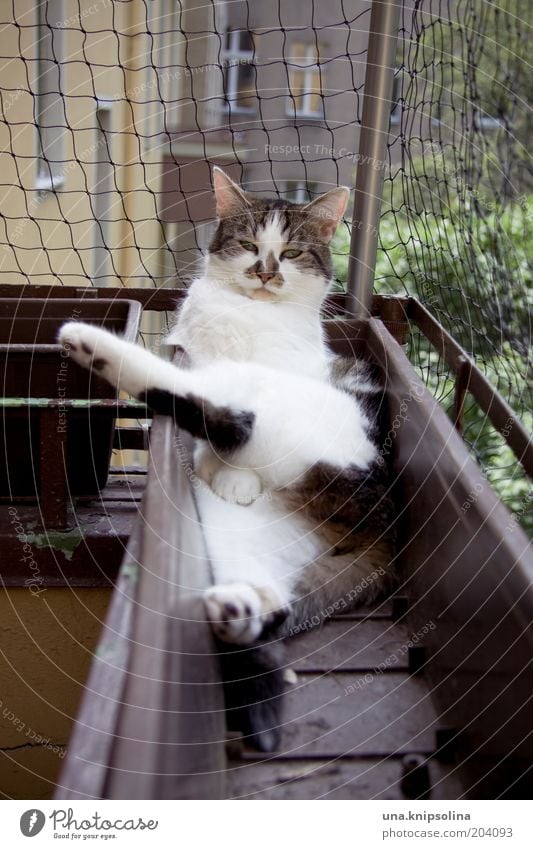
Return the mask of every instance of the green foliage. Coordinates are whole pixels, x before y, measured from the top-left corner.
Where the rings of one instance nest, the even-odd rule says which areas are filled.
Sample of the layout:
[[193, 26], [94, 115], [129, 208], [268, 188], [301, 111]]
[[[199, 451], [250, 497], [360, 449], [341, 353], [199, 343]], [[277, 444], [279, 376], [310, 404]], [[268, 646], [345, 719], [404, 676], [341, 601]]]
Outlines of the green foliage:
[[[528, 149], [533, 129], [533, 113], [527, 106], [531, 85], [527, 21], [531, 0], [459, 0], [441, 4], [437, 16], [427, 4], [416, 4], [410, 36], [399, 40], [395, 79], [400, 121], [392, 128], [390, 169], [385, 179], [374, 288], [377, 293], [406, 294], [418, 297], [478, 364], [528, 429], [532, 429], [531, 316], [533, 281], [530, 259], [533, 245], [533, 207], [531, 159]], [[464, 438], [504, 502], [525, 526], [533, 530], [533, 517], [527, 518], [531, 489], [512, 452], [470, 397], [464, 413]], [[453, 402], [454, 375], [414, 327], [410, 347], [410, 360], [440, 403], [448, 410]], [[340, 228], [333, 243], [335, 272], [340, 286], [346, 285], [349, 245], [348, 228]]]
[[[483, 217], [475, 212], [479, 198], [472, 197], [468, 205], [457, 204], [440, 218], [432, 214], [412, 216], [385, 213], [381, 223], [375, 280], [375, 292], [414, 295], [423, 301], [471, 355], [482, 370], [503, 395], [529, 430], [533, 429], [532, 375], [528, 360], [530, 353], [530, 319], [533, 296], [533, 276], [529, 259], [533, 242], [533, 198], [523, 199], [520, 204], [509, 205], [501, 212], [485, 207]], [[487, 477], [502, 499], [525, 527], [533, 532], [533, 517], [527, 513], [532, 490], [512, 452], [473, 400], [467, 406], [464, 417], [465, 436]], [[453, 377], [426, 340], [418, 337], [411, 346], [411, 359], [428, 386], [448, 411], [453, 397]], [[335, 272], [340, 282], [345, 285], [348, 265], [349, 235], [346, 229], [340, 229], [333, 243]]]
[[[396, 62], [404, 100], [412, 109], [415, 102], [423, 104], [424, 113], [436, 123], [429, 134], [449, 148], [457, 166], [468, 171], [468, 178], [489, 187], [491, 196], [511, 201], [521, 191], [533, 188], [533, 178], [529, 146], [533, 125], [533, 111], [529, 108], [531, 59], [528, 35], [531, 5], [530, 0], [459, 0], [452, 4], [442, 4], [439, 16], [434, 16], [431, 9], [421, 3], [416, 15], [417, 25], [415, 39], [400, 40]], [[421, 131], [422, 141], [427, 132], [427, 127]]]
[[[491, 211], [481, 218], [472, 204], [460, 211], [457, 206], [441, 217], [430, 214], [413, 216], [385, 214], [381, 223], [375, 275], [375, 292], [412, 294], [463, 324], [465, 318], [483, 337], [487, 336], [497, 344], [502, 339], [500, 328], [495, 328], [494, 321], [506, 320], [509, 338], [521, 337], [520, 344], [526, 345], [529, 338], [529, 314], [533, 301], [533, 275], [529, 258], [533, 244], [533, 195], [519, 206], [509, 205], [503, 212]], [[332, 245], [335, 277], [345, 286], [347, 277], [349, 246], [348, 228], [339, 228]], [[480, 303], [479, 279], [491, 291], [492, 299], [485, 303]], [[472, 339], [459, 327], [460, 340], [470, 350], [475, 350]]]
[[[492, 210], [484, 218], [478, 217], [472, 207], [463, 210], [461, 214], [455, 209], [438, 218], [430, 214], [413, 217], [386, 214], [381, 222], [374, 288], [377, 293], [412, 294], [429, 306], [467, 351], [488, 361], [494, 357], [506, 359], [504, 352], [511, 344], [525, 359], [530, 341], [530, 317], [533, 304], [533, 275], [529, 259], [533, 245], [533, 196], [518, 206], [509, 206], [500, 214]], [[342, 284], [346, 282], [348, 263], [349, 235], [346, 229], [340, 229], [333, 242], [335, 275]]]
[[[533, 534], [533, 515], [531, 508], [533, 493], [530, 481], [512, 451], [471, 396], [467, 395], [463, 416], [464, 438], [487, 478], [509, 510], [529, 534]], [[516, 375], [510, 405], [521, 412], [520, 418], [527, 431], [533, 431], [533, 413], [530, 381], [524, 371], [522, 357], [506, 344], [500, 356], [488, 361], [477, 358], [477, 363], [487, 376], [493, 385], [497, 386], [501, 379], [502, 361]], [[452, 415], [454, 394], [454, 379], [445, 365], [421, 334], [411, 344], [410, 357], [416, 369], [430, 390], [440, 402], [448, 414]], [[507, 428], [512, 429], [512, 421]]]

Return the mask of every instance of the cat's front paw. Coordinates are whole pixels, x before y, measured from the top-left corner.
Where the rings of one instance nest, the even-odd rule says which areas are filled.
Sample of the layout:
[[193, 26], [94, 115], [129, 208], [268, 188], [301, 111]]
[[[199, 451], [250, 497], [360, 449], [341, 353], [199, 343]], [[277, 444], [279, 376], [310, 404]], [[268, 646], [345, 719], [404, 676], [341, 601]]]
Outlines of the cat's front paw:
[[144, 352], [135, 347], [133, 356], [130, 350], [130, 346], [114, 334], [101, 328], [80, 322], [69, 322], [61, 327], [58, 337], [60, 343], [74, 361], [85, 368], [92, 370], [115, 387], [119, 387], [136, 397], [146, 389], [146, 379], [139, 362]]
[[85, 368], [93, 370], [111, 383], [117, 384], [118, 374], [116, 367], [116, 343], [120, 341], [107, 331], [89, 324], [78, 322], [69, 322], [61, 327], [58, 337], [60, 343], [74, 361]]
[[226, 501], [244, 506], [249, 505], [259, 497], [263, 489], [261, 479], [254, 470], [246, 469], [236, 469], [226, 466], [221, 466], [213, 475], [211, 481], [211, 488], [219, 497]]
[[205, 592], [205, 601], [207, 617], [214, 633], [220, 640], [233, 644], [248, 645], [256, 641], [266, 629], [275, 627], [282, 623], [290, 612], [289, 606], [271, 605], [273, 594], [269, 589], [263, 591], [245, 583], [214, 585]]

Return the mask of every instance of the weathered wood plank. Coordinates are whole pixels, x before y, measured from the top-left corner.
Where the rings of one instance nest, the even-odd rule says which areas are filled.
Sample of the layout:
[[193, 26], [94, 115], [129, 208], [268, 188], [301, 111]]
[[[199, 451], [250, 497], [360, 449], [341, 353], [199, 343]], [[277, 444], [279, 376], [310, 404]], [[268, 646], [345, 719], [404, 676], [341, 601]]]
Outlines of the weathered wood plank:
[[[283, 760], [275, 762], [252, 764], [238, 761], [230, 762], [227, 774], [228, 798], [241, 800], [266, 799], [306, 800], [312, 799], [347, 800], [370, 800], [374, 799], [395, 800], [406, 800], [401, 785], [403, 772], [401, 758], [365, 759], [344, 760], [332, 758], [328, 760]], [[427, 764], [431, 789], [430, 799], [457, 799], [463, 790], [452, 767], [447, 767], [429, 758]]]
[[151, 455], [146, 492], [140, 512], [142, 530], [139, 555], [141, 570], [132, 639], [134, 646], [129, 667], [106, 794], [110, 798], [169, 798], [184, 799], [219, 798], [223, 796], [225, 716], [217, 659], [210, 629], [205, 619], [201, 591], [210, 579], [203, 538], [186, 469], [178, 462], [178, 456], [190, 451], [191, 441], [178, 432], [169, 418], [157, 417], [152, 428]]
[[366, 621], [370, 619], [377, 620], [390, 619], [392, 615], [393, 606], [391, 601], [386, 598], [377, 602], [371, 606], [357, 607], [347, 610], [346, 612], [340, 611], [331, 617], [332, 621], [341, 620]]
[[[533, 690], [533, 550], [516, 517], [511, 516], [475, 463], [447, 415], [422, 384], [402, 350], [378, 320], [370, 320], [368, 346], [387, 379], [392, 449], [398, 489], [401, 494], [399, 567], [407, 582], [405, 591], [411, 593], [410, 622], [415, 629], [431, 621], [437, 626], [428, 634], [429, 663], [427, 668], [434, 695], [449, 725], [464, 730], [459, 750], [498, 759], [514, 751], [533, 760], [530, 701]], [[402, 422], [400, 428], [391, 429], [396, 417]], [[522, 508], [529, 506], [527, 494]]]
[[299, 674], [297, 683], [286, 690], [282, 742], [279, 755], [285, 757], [328, 757], [340, 755], [381, 756], [415, 751], [429, 753], [435, 749], [435, 731], [437, 716], [427, 687], [421, 679], [400, 673], [376, 674], [348, 674], [340, 672], [323, 676]]
[[344, 621], [340, 620], [327, 622], [322, 629], [314, 629], [301, 638], [295, 637], [287, 642], [288, 663], [296, 672], [313, 670], [326, 671], [371, 670], [381, 664], [388, 670], [407, 669], [408, 646], [409, 634], [407, 628], [389, 620], [350, 620]]
[[[27, 586], [38, 573], [39, 585], [45, 587], [60, 586], [87, 587], [110, 586], [115, 582], [137, 514], [139, 504], [128, 497], [128, 491], [124, 488], [122, 498], [111, 503], [94, 497], [90, 503], [78, 507], [75, 513], [69, 513], [67, 527], [61, 530], [46, 529], [41, 526], [39, 505], [24, 503], [0, 504], [0, 549], [2, 553], [0, 572], [4, 586]], [[31, 557], [30, 561], [22, 559], [23, 554], [29, 555], [28, 549], [22, 550], [23, 545], [29, 546]]]
[[119, 712], [131, 642], [132, 623], [139, 569], [138, 559], [139, 537], [137, 532], [131, 537], [110, 604], [103, 631], [101, 635], [85, 688], [74, 729], [69, 742], [64, 768], [58, 782], [55, 797], [61, 799], [103, 798]]

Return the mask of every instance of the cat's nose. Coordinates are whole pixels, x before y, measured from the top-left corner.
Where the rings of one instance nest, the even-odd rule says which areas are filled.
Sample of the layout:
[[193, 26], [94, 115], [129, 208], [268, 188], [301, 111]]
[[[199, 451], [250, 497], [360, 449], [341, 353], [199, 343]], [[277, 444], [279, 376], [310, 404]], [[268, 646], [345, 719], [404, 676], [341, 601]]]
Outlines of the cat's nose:
[[257, 276], [261, 279], [262, 283], [265, 284], [271, 279], [275, 276], [275, 272], [263, 271], [259, 272], [257, 272]]

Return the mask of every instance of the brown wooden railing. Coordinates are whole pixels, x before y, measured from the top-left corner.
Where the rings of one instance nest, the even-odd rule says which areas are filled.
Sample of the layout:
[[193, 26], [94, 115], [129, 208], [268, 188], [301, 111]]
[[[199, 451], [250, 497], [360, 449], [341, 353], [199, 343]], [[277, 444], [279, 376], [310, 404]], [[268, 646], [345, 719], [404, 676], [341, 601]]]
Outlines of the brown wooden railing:
[[134, 532], [125, 556], [69, 748], [68, 758], [58, 786], [57, 798], [218, 798], [223, 796], [225, 725], [222, 685], [210, 629], [205, 620], [201, 592], [210, 583], [209, 568], [187, 469], [190, 465], [190, 437], [177, 431], [170, 418], [156, 417], [152, 426], [149, 467], [145, 491]]
[[[434, 696], [447, 719], [436, 746], [469, 762], [468, 751], [491, 759], [505, 757], [517, 740], [522, 740], [521, 756], [533, 759], [533, 747], [527, 743], [529, 722], [526, 706], [533, 647], [531, 634], [523, 626], [533, 612], [533, 562], [528, 541], [482, 475], [452, 422], [415, 374], [402, 349], [379, 318], [364, 323], [339, 320], [329, 326], [336, 348], [360, 350], [363, 345], [382, 371], [386, 384], [391, 427], [407, 399], [409, 425], [395, 433], [393, 451], [399, 509], [400, 545], [397, 558], [401, 594], [410, 598], [409, 617], [413, 627], [436, 623], [425, 643], [420, 661], [431, 682]], [[211, 579], [190, 483], [190, 442], [168, 419], [156, 418], [152, 431], [148, 479], [137, 525], [121, 570], [105, 630], [99, 646], [58, 789], [58, 798], [101, 796], [113, 798], [218, 798], [224, 796], [225, 732], [222, 684], [209, 629], [204, 620], [200, 594]], [[444, 334], [439, 338], [450, 359], [457, 353]], [[403, 316], [420, 315], [411, 302], [402, 302]], [[391, 303], [398, 327], [398, 301]], [[490, 704], [489, 715], [479, 707]]]
[[[533, 440], [513, 411], [464, 350], [420, 302], [412, 297], [373, 295], [371, 310], [372, 316], [380, 319], [395, 338], [404, 342], [408, 335], [411, 323], [418, 327], [452, 370], [456, 378], [454, 414], [456, 428], [462, 430], [462, 415], [465, 393], [470, 392], [518, 458], [529, 475], [533, 477]], [[0, 297], [37, 297], [94, 298], [139, 300], [145, 310], [172, 311], [185, 295], [186, 289], [167, 289], [72, 287], [0, 284]], [[354, 351], [354, 344], [363, 345], [366, 332], [365, 321], [356, 319], [344, 319], [336, 336], [341, 349]], [[334, 313], [345, 314], [348, 304], [348, 296], [341, 293], [330, 296], [325, 305], [325, 315]], [[145, 444], [145, 435], [133, 436], [133, 428], [124, 437], [125, 441], [129, 439], [129, 444], [122, 447], [139, 447]]]
[[[441, 735], [450, 751], [479, 766], [479, 754], [492, 762], [507, 758], [517, 744], [525, 764], [533, 759], [528, 706], [531, 692], [532, 636], [527, 626], [533, 615], [533, 560], [530, 545], [517, 520], [509, 514], [472, 459], [460, 435], [460, 417], [465, 392], [469, 390], [527, 469], [531, 472], [531, 441], [520, 422], [462, 349], [419, 303], [410, 298], [374, 297], [370, 321], [342, 318], [343, 298], [337, 296], [329, 305], [340, 317], [327, 323], [332, 346], [343, 353], [366, 353], [379, 365], [386, 385], [399, 510], [400, 543], [397, 558], [400, 594], [410, 599], [408, 613], [413, 629], [433, 621], [437, 625], [427, 636], [421, 662], [447, 721]], [[151, 428], [149, 466], [141, 503], [115, 587], [57, 789], [57, 798], [223, 798], [226, 755], [224, 703], [218, 660], [203, 610], [201, 592], [211, 579], [191, 483], [191, 441], [168, 418], [156, 417]], [[413, 324], [420, 328], [457, 376], [456, 399], [452, 421], [429, 393], [407, 359], [402, 346]], [[116, 437], [122, 447], [146, 447], [146, 429], [131, 428]], [[171, 309], [180, 293], [160, 289], [156, 309]], [[145, 408], [119, 401], [116, 415], [147, 415]], [[11, 288], [15, 296], [34, 295], [36, 286]], [[393, 426], [407, 404], [407, 422], [398, 430]], [[146, 290], [140, 290], [146, 308], [153, 308]], [[105, 566], [108, 555], [102, 549], [96, 558]], [[116, 291], [105, 289], [107, 299]]]

